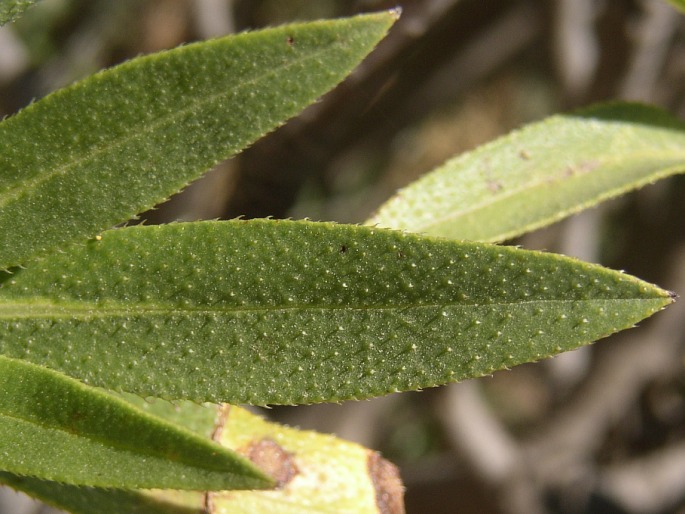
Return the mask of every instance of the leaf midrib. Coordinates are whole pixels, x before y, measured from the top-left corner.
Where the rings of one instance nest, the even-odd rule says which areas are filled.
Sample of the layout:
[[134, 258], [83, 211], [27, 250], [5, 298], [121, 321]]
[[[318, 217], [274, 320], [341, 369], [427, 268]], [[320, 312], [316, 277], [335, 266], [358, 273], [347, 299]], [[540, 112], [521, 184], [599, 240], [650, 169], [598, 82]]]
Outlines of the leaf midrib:
[[[547, 299], [512, 301], [484, 302], [410, 303], [390, 305], [363, 305], [359, 306], [343, 305], [327, 305], [251, 306], [203, 307], [155, 306], [136, 303], [132, 308], [112, 304], [100, 306], [88, 303], [61, 304], [30, 302], [10, 302], [0, 303], [0, 320], [35, 319], [87, 319], [129, 317], [136, 317], [142, 315], [182, 316], [253, 313], [273, 313], [303, 311], [396, 311], [424, 308], [442, 309], [450, 307], [500, 307], [545, 304], [568, 304], [588, 302], [627, 302], [657, 300], [667, 301], [667, 297], [652, 297], [648, 298], [634, 297], [624, 298], [559, 299]], [[25, 308], [26, 314], [18, 312]]]
[[[154, 122], [145, 124], [138, 124], [131, 127], [126, 136], [116, 139], [111, 143], [96, 147], [96, 149], [79, 158], [73, 159], [57, 167], [53, 171], [46, 173], [40, 172], [31, 179], [21, 182], [16, 187], [8, 189], [0, 195], [0, 209], [35, 188], [57, 176], [63, 175], [82, 164], [96, 159], [100, 156], [124, 146], [133, 140], [140, 139], [165, 125], [169, 125], [193, 111], [201, 108], [228, 94], [226, 90], [203, 97], [183, 108], [161, 117]], [[304, 63], [311, 59], [315, 59], [336, 47], [345, 46], [337, 39], [332, 45], [284, 63], [241, 83], [228, 91], [240, 91], [261, 81], [266, 77], [278, 74], [298, 64]]]

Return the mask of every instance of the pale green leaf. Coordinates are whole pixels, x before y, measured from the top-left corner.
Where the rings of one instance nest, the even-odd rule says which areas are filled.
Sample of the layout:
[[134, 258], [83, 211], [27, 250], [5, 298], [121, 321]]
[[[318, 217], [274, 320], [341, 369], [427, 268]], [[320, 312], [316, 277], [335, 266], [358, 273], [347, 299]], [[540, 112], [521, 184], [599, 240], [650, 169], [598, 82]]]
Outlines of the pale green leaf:
[[55, 372], [32, 364], [0, 356], [0, 469], [15, 474], [74, 484], [121, 488], [169, 488], [199, 490], [218, 490], [240, 488], [257, 488], [269, 486], [270, 481], [251, 464], [233, 452], [226, 451], [204, 438], [140, 411], [124, 401]]
[[24, 477], [0, 471], [0, 483], [27, 494], [50, 505], [74, 514], [92, 514], [96, 512], [100, 514], [205, 514], [202, 504], [202, 495], [198, 493], [184, 493], [194, 496], [196, 506], [187, 505], [192, 502], [178, 500], [179, 493], [175, 491], [165, 491], [163, 499], [149, 492], [118, 490], [76, 486], [41, 480], [31, 477]]
[[74, 239], [90, 237], [167, 198], [223, 159], [235, 153], [298, 112], [343, 79], [383, 36], [397, 16], [394, 11], [338, 20], [285, 26], [186, 46], [130, 61], [51, 95], [0, 123], [0, 269], [22, 263], [29, 257]]
[[254, 220], [127, 228], [106, 232], [101, 239], [33, 263], [30, 267], [8, 277], [0, 291], [0, 353], [52, 367], [94, 385], [158, 397], [259, 404], [304, 403], [370, 397], [394, 391], [416, 389], [476, 376], [574, 348], [628, 327], [671, 302], [670, 294], [633, 277], [556, 255], [476, 243], [463, 243], [364, 227], [305, 222]]
[[454, 159], [401, 191], [384, 205], [368, 223], [457, 239], [488, 241], [501, 241], [548, 224], [600, 202], [665, 177], [685, 171], [685, 124], [659, 109], [642, 105], [617, 103], [595, 107], [575, 113], [554, 116], [542, 122], [533, 124]]
[[672, 6], [673, 5], [676, 8], [683, 12], [685, 12], [685, 0], [668, 0]]
[[0, 26], [17, 19], [23, 12], [37, 2], [39, 0], [0, 0]]

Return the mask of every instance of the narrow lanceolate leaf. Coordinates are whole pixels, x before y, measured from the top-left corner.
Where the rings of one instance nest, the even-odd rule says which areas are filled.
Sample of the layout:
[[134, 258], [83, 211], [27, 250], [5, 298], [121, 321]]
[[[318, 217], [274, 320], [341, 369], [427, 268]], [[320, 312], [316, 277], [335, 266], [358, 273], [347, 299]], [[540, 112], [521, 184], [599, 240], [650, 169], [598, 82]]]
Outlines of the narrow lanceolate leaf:
[[37, 2], [39, 0], [0, 0], [0, 26], [17, 19], [23, 12]]
[[476, 243], [458, 242], [365, 227], [319, 223], [258, 220], [125, 228], [107, 232], [99, 239], [36, 262], [8, 278], [0, 289], [0, 353], [64, 371], [90, 384], [158, 397], [259, 404], [305, 403], [369, 397], [393, 391], [422, 388], [484, 374], [573, 348], [630, 326], [670, 303], [669, 293], [627, 275], [560, 256]]
[[64, 483], [119, 488], [170, 488], [190, 490], [220, 490], [238, 488], [261, 488], [271, 486], [271, 481], [247, 460], [232, 452], [224, 450], [204, 438], [136, 409], [124, 401], [55, 372], [32, 364], [0, 356], [0, 469], [17, 475], [30, 476]]
[[400, 192], [381, 208], [368, 223], [458, 239], [489, 241], [501, 241], [551, 223], [599, 202], [668, 176], [685, 171], [685, 124], [658, 109], [642, 105], [618, 103], [600, 106], [570, 114], [554, 116], [545, 121], [531, 125], [452, 160]]
[[[25, 493], [50, 505], [73, 514], [92, 514], [96, 512], [100, 514], [207, 514], [202, 507], [204, 497], [201, 493], [169, 491], [165, 491], [164, 495], [147, 492], [97, 488], [78, 486], [42, 480], [31, 477], [20, 476], [5, 472], [0, 472], [0, 484], [6, 485], [14, 489]], [[183, 494], [188, 495], [191, 502], [182, 498], [176, 499]]]
[[209, 514], [270, 514], [274, 512], [281, 514], [317, 513], [360, 514], [404, 514], [402, 483], [396, 467], [380, 457], [377, 453], [355, 444], [327, 435], [293, 429], [268, 422], [239, 407], [227, 407], [222, 429], [217, 432], [217, 440], [226, 446], [242, 453], [269, 472], [279, 484], [273, 491], [219, 492], [209, 494]]
[[211, 438], [215, 428], [220, 412], [221, 405], [208, 403], [200, 404], [189, 401], [174, 400], [173, 402], [166, 401], [159, 398], [141, 398], [140, 396], [128, 393], [120, 393], [121, 397], [141, 410], [155, 416], [190, 430], [205, 438]]
[[397, 16], [394, 11], [335, 21], [314, 22], [231, 36], [133, 60], [45, 98], [0, 123], [0, 269], [23, 263], [29, 256], [78, 238], [90, 237], [167, 198], [222, 159], [232, 155], [295, 114], [339, 82], [378, 43]]

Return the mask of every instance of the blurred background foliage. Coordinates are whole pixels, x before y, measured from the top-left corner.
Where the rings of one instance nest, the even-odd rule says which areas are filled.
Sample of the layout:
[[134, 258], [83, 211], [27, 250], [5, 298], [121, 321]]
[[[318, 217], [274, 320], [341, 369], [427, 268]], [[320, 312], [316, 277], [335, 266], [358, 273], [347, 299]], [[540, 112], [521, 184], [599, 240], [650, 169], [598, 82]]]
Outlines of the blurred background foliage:
[[[662, 0], [416, 0], [393, 2], [366, 0], [43, 0], [16, 23], [0, 28], [0, 116], [10, 115], [34, 100], [91, 73], [133, 57], [224, 34], [293, 21], [343, 16], [402, 5], [404, 14], [390, 35], [347, 81], [295, 119], [134, 222], [270, 216], [361, 223], [391, 194], [448, 158], [533, 120], [589, 103], [620, 98], [654, 103], [685, 119], [685, 19]], [[408, 513], [685, 513], [685, 309], [677, 304], [636, 330], [554, 359], [448, 387], [363, 402], [267, 410], [264, 414], [280, 422], [334, 433], [379, 450], [402, 468]], [[675, 177], [509, 243], [563, 253], [622, 270], [685, 294], [685, 177]], [[5, 490], [0, 495], [0, 513], [50, 511]]]

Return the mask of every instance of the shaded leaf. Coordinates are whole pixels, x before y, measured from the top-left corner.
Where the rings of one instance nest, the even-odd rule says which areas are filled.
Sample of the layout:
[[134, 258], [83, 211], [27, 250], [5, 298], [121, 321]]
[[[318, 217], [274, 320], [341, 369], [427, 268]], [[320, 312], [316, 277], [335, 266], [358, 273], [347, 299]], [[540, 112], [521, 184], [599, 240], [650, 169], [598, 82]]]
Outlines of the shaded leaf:
[[577, 347], [632, 325], [671, 302], [670, 294], [633, 277], [557, 255], [475, 243], [458, 242], [365, 227], [305, 222], [255, 220], [132, 227], [106, 232], [101, 239], [36, 262], [7, 279], [0, 290], [0, 353], [55, 368], [93, 385], [159, 397], [235, 403], [272, 404], [306, 403], [370, 397], [394, 391], [416, 389], [481, 375]]
[[39, 0], [0, 0], [0, 26], [19, 18], [22, 13], [38, 1]]
[[122, 400], [42, 367], [0, 356], [0, 470], [71, 484], [128, 488], [151, 487], [205, 490], [268, 487], [270, 482], [248, 462], [231, 452], [223, 451], [215, 444], [190, 432], [141, 412]]
[[383, 206], [367, 223], [458, 239], [489, 241], [502, 241], [551, 223], [602, 201], [685, 170], [685, 123], [656, 108], [635, 104], [616, 103], [597, 107], [570, 114], [554, 116], [542, 122], [533, 124], [455, 158], [401, 191]]
[[222, 159], [232, 155], [294, 115], [343, 79], [383, 36], [398, 14], [393, 11], [334, 21], [313, 22], [253, 32], [190, 45], [127, 62], [53, 94], [0, 123], [0, 269], [23, 263], [28, 257], [78, 238], [90, 237], [169, 197]]
[[226, 513], [239, 514], [303, 513], [398, 514], [403, 513], [403, 488], [397, 469], [374, 452], [358, 445], [327, 435], [293, 429], [269, 422], [239, 407], [227, 407], [226, 418], [218, 439], [222, 444], [251, 458], [279, 483], [278, 489], [267, 492], [258, 491], [222, 493], [210, 493], [210, 514]]
[[124, 400], [132, 404], [142, 411], [188, 429], [205, 438], [211, 438], [215, 428], [220, 412], [220, 405], [208, 403], [200, 404], [189, 401], [176, 400], [172, 402], [153, 397], [145, 398], [129, 393], [118, 393]]
[[203, 497], [202, 493], [184, 493], [195, 502], [182, 498], [174, 502], [179, 493], [172, 491], [165, 491], [165, 499], [149, 492], [132, 491], [86, 487], [70, 485], [15, 475], [0, 471], [0, 483], [27, 494], [50, 505], [74, 514], [91, 514], [95, 511], [99, 514], [203, 514], [202, 503]]

